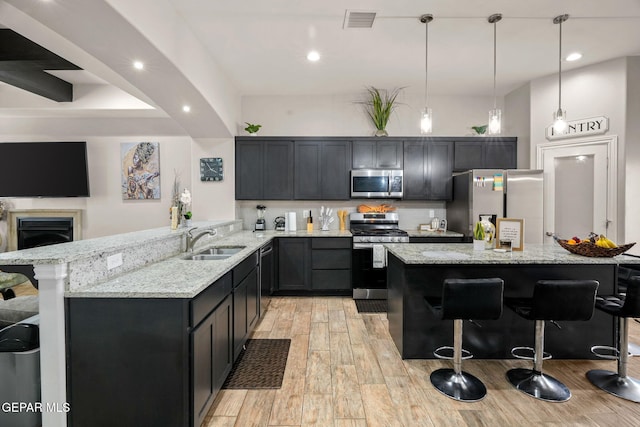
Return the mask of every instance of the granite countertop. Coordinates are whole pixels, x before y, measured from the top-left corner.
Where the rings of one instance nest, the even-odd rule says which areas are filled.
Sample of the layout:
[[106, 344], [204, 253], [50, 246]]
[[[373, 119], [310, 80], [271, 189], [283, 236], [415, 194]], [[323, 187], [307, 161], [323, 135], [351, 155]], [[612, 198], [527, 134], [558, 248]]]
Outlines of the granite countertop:
[[450, 237], [457, 238], [464, 237], [464, 234], [452, 231], [446, 230], [448, 231], [436, 230], [438, 231], [405, 230], [410, 237]]
[[266, 231], [240, 231], [216, 240], [210, 245], [196, 249], [194, 254], [212, 247], [245, 246], [240, 252], [222, 260], [207, 260], [201, 261], [185, 260], [185, 253], [157, 262], [106, 281], [65, 292], [65, 297], [76, 298], [80, 297], [119, 298], [192, 298], [231, 270], [248, 256], [277, 237], [351, 237], [351, 233], [347, 231], [331, 230], [327, 231], [315, 230], [310, 233], [305, 231], [288, 232], [270, 230]]
[[543, 245], [539, 244], [526, 244], [524, 251], [500, 252], [492, 250], [475, 251], [472, 244], [439, 244], [385, 244], [386, 249], [406, 264], [449, 264], [453, 263], [460, 264], [640, 264], [640, 258], [630, 257], [622, 255], [611, 258], [586, 257], [570, 253], [556, 244]]

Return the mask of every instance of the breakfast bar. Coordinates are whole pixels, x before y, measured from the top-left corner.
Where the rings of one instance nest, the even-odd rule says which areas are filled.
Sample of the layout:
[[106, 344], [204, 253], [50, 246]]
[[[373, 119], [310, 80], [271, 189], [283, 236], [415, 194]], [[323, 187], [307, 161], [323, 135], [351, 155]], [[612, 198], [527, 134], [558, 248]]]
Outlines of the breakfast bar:
[[[425, 299], [441, 296], [443, 281], [448, 278], [500, 278], [504, 280], [504, 298], [516, 298], [531, 297], [534, 285], [539, 280], [593, 279], [599, 282], [598, 295], [617, 293], [618, 266], [623, 265], [640, 264], [640, 259], [623, 255], [610, 258], [594, 258], [571, 254], [556, 244], [546, 245], [527, 245], [523, 251], [499, 252], [492, 250], [474, 251], [472, 244], [387, 244], [388, 260], [388, 317], [390, 333], [403, 359], [434, 359], [433, 351], [441, 346], [452, 345], [453, 322], [437, 319], [428, 308]], [[463, 346], [479, 359], [503, 359], [512, 358], [510, 351], [515, 346], [533, 346], [534, 332], [533, 322], [525, 320], [505, 307], [500, 319], [474, 322], [464, 328]], [[546, 329], [545, 348], [554, 358], [571, 359], [591, 359], [596, 357], [589, 351], [592, 345], [616, 345], [616, 320], [596, 309], [591, 320], [584, 322], [559, 322], [558, 326], [548, 321]]]

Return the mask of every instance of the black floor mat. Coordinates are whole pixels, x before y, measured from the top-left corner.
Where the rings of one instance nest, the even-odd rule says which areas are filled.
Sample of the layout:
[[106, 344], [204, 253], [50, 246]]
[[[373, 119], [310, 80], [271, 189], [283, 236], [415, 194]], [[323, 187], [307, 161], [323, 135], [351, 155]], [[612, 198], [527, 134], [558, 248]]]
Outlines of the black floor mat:
[[387, 312], [387, 300], [381, 299], [357, 299], [353, 301], [355, 301], [358, 313], [380, 313]]
[[225, 389], [273, 389], [281, 387], [287, 360], [291, 339], [249, 339], [246, 344], [246, 348], [241, 352], [222, 388]]

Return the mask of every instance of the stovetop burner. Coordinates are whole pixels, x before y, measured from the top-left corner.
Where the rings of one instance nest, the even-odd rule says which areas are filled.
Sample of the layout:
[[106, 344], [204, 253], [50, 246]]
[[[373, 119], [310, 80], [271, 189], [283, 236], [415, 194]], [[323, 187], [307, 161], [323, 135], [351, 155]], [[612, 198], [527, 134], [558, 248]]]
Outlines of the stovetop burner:
[[357, 213], [350, 214], [350, 225], [354, 243], [400, 243], [409, 242], [408, 233], [398, 227], [398, 213], [374, 214], [376, 215]]

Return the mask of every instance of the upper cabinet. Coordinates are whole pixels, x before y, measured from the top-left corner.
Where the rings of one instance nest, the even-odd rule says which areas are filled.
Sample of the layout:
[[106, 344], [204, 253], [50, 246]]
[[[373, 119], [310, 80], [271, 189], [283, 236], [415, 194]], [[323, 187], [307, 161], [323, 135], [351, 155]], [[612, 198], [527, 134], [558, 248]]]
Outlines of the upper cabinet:
[[292, 140], [263, 139], [258, 137], [236, 138], [236, 168], [235, 172], [236, 200], [289, 200], [293, 198], [293, 158], [294, 148]]
[[349, 178], [351, 159], [351, 142], [347, 140], [319, 140], [303, 140], [295, 142], [294, 183], [294, 198], [300, 200], [346, 200], [350, 198]]
[[456, 139], [454, 145], [454, 171], [462, 171], [472, 169], [513, 169], [517, 168], [517, 138], [513, 137], [472, 137], [474, 138]]
[[404, 142], [404, 178], [403, 199], [410, 200], [450, 200], [452, 195], [453, 146], [453, 142], [436, 138], [409, 140]]
[[353, 150], [352, 169], [401, 169], [403, 166], [403, 139], [397, 139], [385, 137], [376, 137], [372, 139], [362, 139], [353, 141]]

